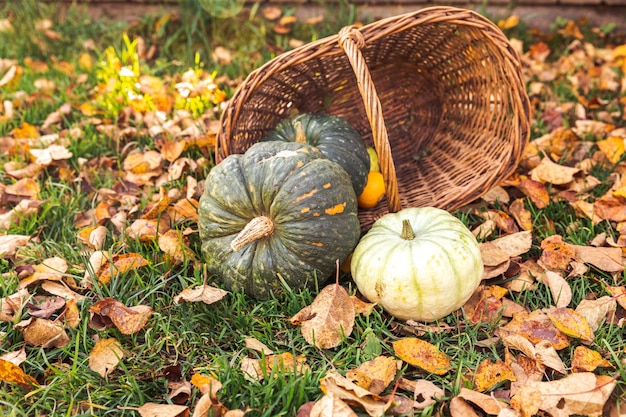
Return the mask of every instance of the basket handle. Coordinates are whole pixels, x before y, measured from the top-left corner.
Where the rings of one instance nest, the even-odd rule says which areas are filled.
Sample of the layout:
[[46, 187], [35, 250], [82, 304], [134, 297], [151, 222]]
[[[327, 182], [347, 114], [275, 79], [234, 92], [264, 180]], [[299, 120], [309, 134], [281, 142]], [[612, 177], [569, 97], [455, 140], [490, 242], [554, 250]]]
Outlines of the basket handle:
[[362, 33], [353, 26], [348, 26], [341, 29], [338, 36], [339, 44], [347, 56], [355, 74], [358, 88], [361, 95], [372, 131], [374, 146], [379, 158], [379, 163], [384, 180], [389, 212], [394, 213], [401, 210], [397, 179], [386, 127], [382, 111], [382, 107], [366, 63], [360, 50], [365, 44]]

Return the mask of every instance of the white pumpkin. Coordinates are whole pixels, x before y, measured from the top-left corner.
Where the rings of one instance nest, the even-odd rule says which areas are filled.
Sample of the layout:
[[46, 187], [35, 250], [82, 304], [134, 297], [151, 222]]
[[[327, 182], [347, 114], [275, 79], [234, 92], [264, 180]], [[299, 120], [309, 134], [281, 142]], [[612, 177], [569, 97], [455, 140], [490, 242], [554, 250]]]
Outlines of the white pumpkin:
[[474, 236], [462, 222], [446, 211], [431, 207], [419, 208], [409, 208], [381, 217], [358, 243], [351, 260], [351, 274], [359, 290], [368, 300], [379, 304], [392, 315], [402, 320], [431, 321], [441, 319], [463, 306], [480, 284], [483, 274], [483, 262], [478, 244]]

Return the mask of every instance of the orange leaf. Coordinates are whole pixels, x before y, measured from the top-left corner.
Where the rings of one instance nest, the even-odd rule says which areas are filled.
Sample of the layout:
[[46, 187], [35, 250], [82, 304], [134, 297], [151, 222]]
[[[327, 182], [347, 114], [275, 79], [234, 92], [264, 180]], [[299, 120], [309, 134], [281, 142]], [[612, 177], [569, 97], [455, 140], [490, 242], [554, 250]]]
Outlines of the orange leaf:
[[114, 338], [109, 338], [107, 339], [102, 339], [97, 342], [89, 354], [89, 368], [100, 375], [104, 378], [113, 370], [115, 369], [120, 361], [125, 356], [120, 343]]
[[122, 303], [112, 298], [106, 298], [89, 307], [89, 311], [91, 314], [91, 325], [96, 328], [103, 329], [113, 325], [119, 329], [122, 334], [132, 334], [137, 332], [143, 328], [154, 311], [151, 307], [143, 305], [128, 307]]
[[350, 370], [346, 373], [346, 377], [354, 382], [361, 387], [376, 394], [381, 394], [394, 379], [398, 369], [398, 365], [399, 361], [394, 358], [386, 356], [379, 356], [358, 366], [356, 369]]
[[414, 338], [405, 338], [397, 341], [393, 342], [394, 351], [397, 356], [404, 361], [410, 364], [418, 367], [437, 375], [444, 375], [449, 371], [451, 364], [449, 358], [435, 346], [420, 339]]
[[113, 276], [117, 277], [125, 272], [149, 265], [148, 261], [143, 258], [140, 254], [134, 253], [128, 253], [115, 256], [112, 265], [110, 261], [105, 261], [100, 270], [101, 272], [98, 276], [98, 281], [103, 284], [107, 284], [111, 280]]
[[23, 122], [20, 127], [16, 128], [12, 131], [13, 137], [17, 139], [28, 139], [35, 138], [39, 137], [39, 133], [36, 127], [26, 122]]
[[541, 246], [543, 250], [541, 257], [541, 261], [546, 268], [553, 270], [565, 270], [569, 264], [575, 257], [575, 252], [573, 247], [563, 242], [561, 235], [552, 235], [542, 241]]
[[0, 359], [0, 381], [16, 384], [28, 389], [32, 388], [33, 385], [38, 385], [36, 380], [32, 377], [24, 373], [22, 369], [18, 366], [4, 359]]
[[20, 330], [25, 341], [28, 345], [46, 348], [54, 347], [61, 348], [66, 346], [70, 343], [70, 339], [63, 328], [63, 327], [48, 319], [36, 318], [32, 318], [21, 322], [14, 326]]
[[525, 208], [524, 204], [524, 200], [520, 198], [515, 200], [511, 203], [509, 207], [509, 211], [521, 229], [527, 231], [531, 231], [533, 226], [532, 219], [530, 211]]
[[606, 139], [596, 142], [596, 144], [599, 148], [607, 157], [611, 163], [616, 164], [620, 160], [622, 156], [625, 151], [624, 138], [617, 136], [611, 136]]
[[197, 374], [193, 374], [191, 378], [191, 383], [199, 389], [202, 394], [210, 394], [211, 398], [215, 398], [218, 391], [222, 388], [222, 383], [212, 377], [207, 375]]
[[580, 339], [586, 342], [591, 342], [593, 339], [593, 332], [585, 318], [573, 310], [572, 309], [563, 307], [564, 308], [558, 308], [551, 312], [547, 313], [548, 316], [556, 328], [569, 337]]
[[537, 181], [531, 180], [524, 180], [517, 186], [537, 207], [541, 209], [547, 207], [550, 202], [550, 198], [547, 189], [544, 184]]

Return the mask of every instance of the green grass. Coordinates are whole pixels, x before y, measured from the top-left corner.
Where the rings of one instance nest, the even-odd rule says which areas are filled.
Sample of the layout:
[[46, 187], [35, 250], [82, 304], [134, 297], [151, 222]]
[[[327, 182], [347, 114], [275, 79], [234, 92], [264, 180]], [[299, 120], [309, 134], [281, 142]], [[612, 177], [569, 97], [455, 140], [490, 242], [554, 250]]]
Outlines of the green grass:
[[[214, 304], [190, 303], [174, 304], [174, 297], [186, 288], [208, 283], [220, 285], [205, 273], [200, 262], [188, 260], [172, 266], [155, 243], [134, 241], [107, 224], [105, 247], [115, 253], [140, 253], [150, 265], [126, 272], [106, 285], [97, 284], [83, 294], [88, 298], [78, 305], [81, 320], [76, 328], [65, 327], [71, 341], [66, 347], [45, 349], [26, 345], [16, 323], [30, 316], [25, 310], [12, 322], [0, 322], [0, 355], [25, 348], [27, 357], [20, 367], [42, 384], [29, 391], [0, 381], [0, 414], [7, 416], [136, 416], [132, 409], [148, 402], [168, 403], [166, 368], [179, 365], [184, 380], [197, 373], [211, 375], [224, 385], [217, 397], [227, 409], [247, 409], [249, 416], [295, 416], [301, 404], [321, 398], [319, 380], [331, 369], [344, 372], [379, 355], [393, 355], [392, 341], [414, 335], [415, 329], [376, 308], [370, 316], [357, 315], [353, 332], [337, 348], [324, 350], [309, 345], [288, 319], [314, 300], [315, 291], [286, 291], [284, 296], [258, 303], [237, 292]], [[5, 232], [33, 236], [34, 240], [13, 259], [0, 259], [0, 298], [13, 294], [19, 287], [18, 272], [56, 255], [68, 261], [68, 275], [80, 283], [90, 252], [80, 240], [72, 220], [96, 207], [100, 197], [96, 190], [121, 186], [122, 161], [134, 150], [157, 149], [157, 141], [147, 134], [118, 138], [106, 134], [79, 109], [85, 101], [97, 106], [98, 62], [102, 63], [106, 49], [111, 46], [119, 56], [132, 51], [122, 34], [134, 39], [140, 35], [149, 44], [159, 44], [159, 54], [149, 59], [138, 58], [142, 73], [169, 80], [201, 62], [206, 70], [235, 80], [286, 49], [291, 36], [306, 42], [336, 33], [339, 28], [357, 20], [354, 7], [342, 2], [338, 13], [329, 14], [318, 26], [298, 24], [291, 35], [277, 35], [255, 6], [229, 19], [213, 16], [196, 0], [182, 0], [179, 13], [148, 17], [130, 26], [117, 22], [86, 20], [79, 6], [73, 6], [65, 16], [34, 0], [23, 0], [18, 8], [11, 2], [2, 3], [0, 15], [10, 17], [15, 32], [0, 32], [0, 57], [17, 60], [25, 71], [15, 84], [0, 90], [0, 100], [15, 100], [23, 90], [31, 99], [17, 107], [13, 118], [0, 122], [0, 136], [5, 136], [25, 122], [39, 127], [50, 113], [66, 102], [73, 106], [61, 124], [45, 132], [65, 135], [68, 129], [78, 128], [82, 136], [68, 138], [66, 145], [73, 155], [69, 160], [43, 171], [37, 178], [42, 190], [37, 198], [44, 202], [36, 214], [20, 220]], [[503, 346], [483, 347], [479, 342], [492, 336], [499, 323], [471, 323], [458, 313], [441, 320], [449, 330], [419, 335], [450, 356], [453, 370], [443, 376], [432, 375], [406, 364], [398, 373], [410, 379], [426, 378], [447, 390], [445, 399], [421, 413], [426, 416], [448, 413], [449, 400], [464, 387], [473, 387], [471, 373], [483, 359], [504, 360]], [[557, 232], [569, 244], [587, 245], [601, 231], [617, 238], [616, 225], [608, 222], [595, 223], [579, 217], [566, 202], [553, 202], [541, 210], [525, 199], [533, 219], [533, 248], [523, 259], [539, 256], [541, 240]], [[129, 306], [141, 304], [151, 306], [155, 311], [143, 331], [128, 336], [115, 329], [97, 330], [89, 326], [91, 304], [109, 296]], [[250, 381], [240, 368], [243, 358], [262, 358], [261, 354], [245, 347], [245, 338], [254, 337], [278, 353], [286, 352], [305, 357], [309, 370], [303, 373], [284, 373], [258, 381]], [[625, 392], [626, 372], [623, 329], [609, 322], [599, 328], [592, 346], [615, 366], [598, 372], [619, 375], [615, 398]], [[126, 354], [119, 367], [104, 379], [88, 368], [89, 355], [98, 339], [118, 338]], [[585, 276], [571, 279], [574, 306], [591, 295], [606, 295], [606, 285], [614, 285], [612, 276], [592, 268]], [[538, 283], [536, 290], [506, 295], [531, 311], [554, 304], [548, 287]], [[207, 157], [208, 164], [189, 174], [202, 181], [213, 164], [213, 155], [206, 149], [190, 148], [182, 155], [196, 161]], [[603, 182], [589, 198], [599, 198], [612, 184], [609, 175], [619, 167], [597, 164], [592, 174]], [[556, 79], [551, 87], [550, 99], [565, 102], [577, 99], [568, 82]], [[212, 60], [211, 53], [218, 45], [232, 51], [232, 64], [222, 67]], [[137, 192], [137, 210], [145, 209], [159, 189], [148, 185]], [[50, 39], [35, 27], [37, 21], [49, 18], [62, 39]], [[33, 86], [38, 77], [56, 82], [52, 95], [39, 94]], [[455, 213], [471, 229], [483, 220], [473, 211]], [[39, 74], [27, 64], [27, 57], [49, 63], [49, 71]], [[532, 137], [542, 136], [548, 129], [542, 120], [535, 120]], [[25, 154], [0, 155], [0, 164], [13, 160], [27, 163]], [[68, 74], [54, 68], [52, 57], [76, 68]], [[609, 26], [593, 37], [596, 42], [606, 42], [609, 36], [616, 36]], [[81, 53], [88, 53], [95, 65], [89, 70], [78, 65]], [[76, 182], [62, 179], [59, 175], [60, 167], [75, 171]], [[201, 246], [196, 232], [190, 236], [190, 249], [199, 256]], [[165, 184], [166, 189], [183, 189], [186, 185], [184, 178]], [[567, 365], [577, 342], [559, 353]], [[183, 221], [173, 227], [178, 230], [198, 229], [193, 222]], [[356, 291], [348, 274], [339, 279], [353, 295]], [[124, 120], [113, 105], [110, 119], [124, 126]], [[16, 181], [0, 169], [0, 182], [8, 186]], [[194, 388], [187, 403], [193, 407], [201, 394]], [[32, 288], [33, 300], [45, 293], [38, 287]], [[140, 129], [146, 125], [140, 119], [129, 124]], [[550, 39], [551, 45], [567, 44], [564, 39]], [[513, 31], [528, 33], [523, 25]], [[234, 87], [222, 85], [228, 95]], [[93, 40], [94, 49], [83, 46]], [[536, 34], [524, 39], [533, 43]], [[615, 278], [624, 285], [624, 275]], [[501, 203], [489, 208], [504, 209]]]

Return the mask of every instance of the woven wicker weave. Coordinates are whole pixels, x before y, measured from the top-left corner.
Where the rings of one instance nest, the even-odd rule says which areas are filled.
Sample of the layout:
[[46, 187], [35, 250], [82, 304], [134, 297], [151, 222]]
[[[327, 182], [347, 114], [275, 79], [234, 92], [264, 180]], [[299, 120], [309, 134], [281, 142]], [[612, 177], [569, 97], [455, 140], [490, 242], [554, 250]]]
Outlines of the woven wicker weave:
[[481, 196], [515, 169], [529, 135], [529, 103], [525, 90], [518, 56], [500, 29], [482, 16], [469, 10], [447, 7], [433, 7], [378, 21], [360, 28], [346, 27], [338, 34], [307, 44], [278, 56], [250, 74], [237, 90], [223, 113], [216, 151], [218, 161], [232, 153], [243, 153], [281, 121], [296, 112], [333, 113], [349, 121], [377, 151], [387, 188], [387, 196], [376, 208], [358, 213], [364, 230], [383, 214], [398, 211], [403, 207], [434, 206], [447, 209], [458, 208]]

